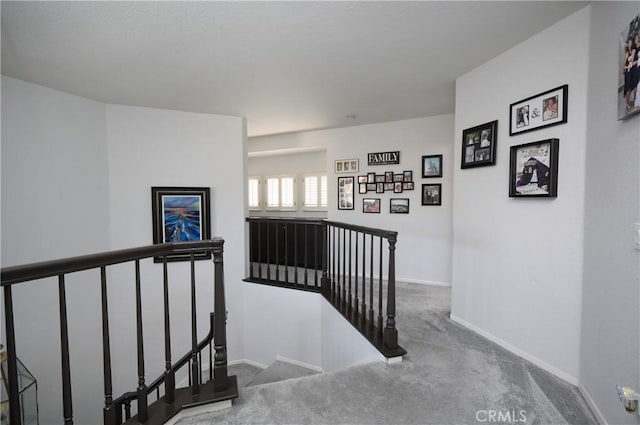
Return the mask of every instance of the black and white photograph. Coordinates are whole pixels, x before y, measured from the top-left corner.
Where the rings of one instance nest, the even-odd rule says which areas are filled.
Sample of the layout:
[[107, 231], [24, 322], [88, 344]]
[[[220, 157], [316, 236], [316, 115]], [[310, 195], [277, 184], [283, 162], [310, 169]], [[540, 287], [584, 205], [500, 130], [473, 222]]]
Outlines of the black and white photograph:
[[422, 184], [422, 205], [441, 205], [441, 184]]
[[511, 147], [510, 168], [510, 197], [557, 197], [558, 154], [559, 144], [559, 139], [549, 139], [541, 141], [514, 146]]
[[409, 214], [409, 198], [390, 198], [390, 213], [395, 214]]

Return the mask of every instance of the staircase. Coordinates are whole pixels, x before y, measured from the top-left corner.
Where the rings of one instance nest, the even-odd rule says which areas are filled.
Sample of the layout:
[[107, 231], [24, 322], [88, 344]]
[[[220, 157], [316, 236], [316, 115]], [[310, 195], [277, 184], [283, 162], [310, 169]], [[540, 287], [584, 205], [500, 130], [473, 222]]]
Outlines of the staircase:
[[276, 382], [316, 375], [320, 373], [318, 371], [290, 363], [279, 360], [276, 361], [264, 369], [256, 366], [245, 363], [229, 366], [229, 371], [238, 377], [238, 384], [240, 388], [246, 388], [269, 384]]

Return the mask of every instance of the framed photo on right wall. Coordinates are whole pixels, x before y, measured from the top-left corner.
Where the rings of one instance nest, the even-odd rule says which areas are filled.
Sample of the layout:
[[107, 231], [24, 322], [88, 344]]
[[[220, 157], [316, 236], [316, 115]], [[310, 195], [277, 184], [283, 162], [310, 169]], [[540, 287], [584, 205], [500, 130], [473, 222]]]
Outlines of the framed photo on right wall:
[[510, 154], [510, 167], [509, 196], [518, 198], [541, 197], [557, 197], [559, 139], [548, 139], [540, 141], [511, 147]]
[[467, 168], [494, 165], [496, 161], [497, 129], [498, 120], [463, 130], [462, 142], [461, 169]]

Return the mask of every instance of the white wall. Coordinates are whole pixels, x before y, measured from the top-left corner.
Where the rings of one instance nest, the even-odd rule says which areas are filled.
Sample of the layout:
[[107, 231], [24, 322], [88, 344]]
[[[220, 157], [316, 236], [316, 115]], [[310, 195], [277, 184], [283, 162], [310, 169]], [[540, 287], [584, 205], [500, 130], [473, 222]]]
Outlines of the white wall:
[[[383, 361], [384, 357], [332, 306], [318, 293], [299, 291], [290, 289], [253, 284], [247, 284], [244, 291], [245, 307], [245, 323], [251, 324], [245, 328], [244, 352], [247, 359], [268, 366], [280, 356], [326, 372], [336, 371], [353, 365], [374, 361]], [[271, 298], [269, 303], [263, 302], [267, 298]]]
[[633, 223], [640, 222], [640, 115], [625, 121], [616, 121], [617, 96], [618, 46], [620, 33], [640, 11], [640, 2], [597, 2], [592, 5], [591, 29], [591, 58], [589, 64], [589, 104], [587, 134], [587, 162], [585, 220], [585, 245], [582, 341], [580, 353], [580, 378], [582, 389], [597, 406], [601, 416], [610, 424], [639, 424], [640, 416], [626, 413], [614, 390], [616, 383], [640, 389], [640, 267], [639, 252], [633, 249]]
[[[105, 104], [2, 76], [2, 267], [97, 252], [109, 249], [110, 220]], [[51, 280], [17, 285], [13, 291], [18, 356], [38, 379], [40, 423], [58, 423], [62, 420], [61, 407], [60, 338], [57, 280]], [[101, 367], [81, 359], [101, 358], [100, 332], [101, 326], [99, 277], [94, 273], [82, 273], [67, 279], [67, 296], [75, 412], [81, 417], [88, 417], [97, 399], [100, 414], [101, 386], [95, 384], [102, 381]]]
[[[396, 255], [396, 280], [424, 283], [451, 284], [451, 235], [453, 157], [453, 115], [438, 116], [385, 123], [271, 136], [252, 139], [250, 149], [260, 151], [276, 149], [325, 146], [327, 151], [328, 195], [328, 219], [390, 230], [399, 231]], [[355, 194], [354, 211], [337, 211], [337, 176], [364, 175], [368, 172], [383, 174], [386, 170], [400, 173], [405, 170], [413, 170], [415, 189], [398, 194], [387, 192], [380, 194], [370, 192], [366, 195]], [[421, 156], [443, 154], [443, 178], [421, 179]], [[421, 185], [428, 183], [442, 183], [442, 206], [421, 206]], [[367, 166], [367, 153], [401, 150], [400, 164], [387, 166]], [[359, 158], [359, 172], [355, 174], [333, 174], [333, 164], [336, 159]], [[410, 215], [389, 214], [389, 200], [391, 198], [410, 198]], [[362, 214], [362, 201], [363, 197], [382, 198], [381, 214]]]
[[[244, 276], [245, 158], [244, 122], [243, 118], [114, 105], [107, 105], [111, 223], [111, 244], [114, 249], [149, 244], [152, 240], [151, 186], [198, 186], [211, 188], [211, 217], [212, 235], [225, 238], [224, 260], [227, 307], [229, 312], [227, 329], [229, 358], [242, 357], [243, 306], [241, 280]], [[162, 326], [157, 325], [163, 321], [161, 277], [162, 266], [146, 260], [143, 264], [143, 302], [147, 367], [147, 376], [154, 377], [161, 373], [164, 358]], [[133, 352], [129, 346], [134, 339], [135, 307], [131, 272], [115, 270], [110, 300], [114, 308], [111, 313], [114, 329], [122, 329], [128, 337], [113, 342], [113, 351], [122, 361]], [[187, 263], [172, 265], [176, 278], [184, 281], [174, 281], [170, 296], [172, 307], [172, 342], [174, 359], [178, 358], [188, 351], [191, 344], [190, 333], [184, 330], [190, 328], [190, 298]], [[198, 265], [198, 339], [202, 338], [209, 329], [207, 312], [213, 311], [213, 267], [211, 261], [200, 261]], [[123, 391], [135, 384], [135, 366], [128, 362], [130, 371], [123, 367], [114, 378], [114, 388]]]
[[[246, 359], [254, 361], [264, 365], [269, 365], [275, 361], [277, 356], [281, 356], [311, 365], [321, 367], [322, 363], [321, 338], [321, 312], [320, 296], [315, 293], [255, 284], [246, 284], [244, 290], [245, 314], [244, 353]], [[265, 303], [264, 299], [270, 299], [270, 303]]]
[[[587, 113], [587, 70], [589, 66], [588, 44], [590, 24], [590, 8], [585, 8], [490, 61], [459, 78], [456, 85], [455, 137], [456, 141], [454, 164], [460, 164], [462, 130], [498, 118], [497, 162], [495, 166], [461, 170], [457, 165], [454, 173], [452, 317], [501, 342], [543, 367], [574, 384], [578, 383], [582, 286], [585, 160]], [[554, 199], [513, 199], [508, 197], [509, 147], [550, 138], [560, 138], [558, 198]], [[509, 137], [509, 104], [559, 86], [569, 84], [568, 123], [515, 136]]]

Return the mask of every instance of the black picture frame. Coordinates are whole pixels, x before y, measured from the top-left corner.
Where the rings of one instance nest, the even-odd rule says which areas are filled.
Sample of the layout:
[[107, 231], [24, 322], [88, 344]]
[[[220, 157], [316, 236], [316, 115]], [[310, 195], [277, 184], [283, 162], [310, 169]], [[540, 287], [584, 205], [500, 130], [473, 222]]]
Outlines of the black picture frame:
[[510, 106], [510, 136], [512, 136], [560, 124], [566, 123], [568, 118], [568, 86], [566, 84], [555, 88], [513, 103]]
[[[151, 188], [153, 239], [153, 244], [191, 242], [211, 239], [210, 188], [206, 187], [163, 187], [155, 186]], [[188, 261], [191, 257], [191, 253], [179, 254], [181, 253], [167, 255], [167, 261]], [[211, 251], [198, 252], [193, 256], [197, 260], [211, 259]], [[154, 263], [163, 262], [163, 257], [154, 257]]]
[[513, 146], [510, 151], [509, 196], [516, 198], [552, 198], [557, 197], [559, 140], [554, 138]]
[[496, 161], [497, 131], [498, 121], [496, 120], [463, 130], [462, 141], [461, 169], [476, 167], [495, 165]]
[[375, 213], [379, 214], [381, 211], [381, 199], [379, 198], [363, 198], [363, 213]]
[[424, 206], [438, 206], [442, 204], [442, 186], [440, 182], [436, 184], [422, 184], [422, 200], [421, 204]]
[[390, 198], [390, 214], [409, 214], [410, 208], [410, 198]]
[[338, 210], [354, 210], [354, 189], [355, 179], [352, 175], [347, 177], [338, 177]]
[[366, 194], [367, 192], [367, 183], [360, 183], [358, 184], [359, 188], [359, 194]]
[[422, 156], [422, 178], [437, 178], [443, 176], [442, 164], [443, 154], [439, 154], [437, 155], [428, 155]]
[[411, 170], [406, 170], [404, 171], [403, 172], [403, 182], [409, 182], [413, 181], [413, 171]]

